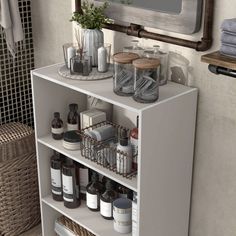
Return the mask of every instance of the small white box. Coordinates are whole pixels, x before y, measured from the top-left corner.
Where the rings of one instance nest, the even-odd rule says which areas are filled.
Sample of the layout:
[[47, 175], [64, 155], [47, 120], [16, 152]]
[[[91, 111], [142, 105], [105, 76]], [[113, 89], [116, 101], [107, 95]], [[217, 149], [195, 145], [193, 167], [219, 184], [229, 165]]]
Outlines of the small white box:
[[97, 124], [101, 122], [106, 121], [106, 113], [102, 111], [94, 109], [92, 109], [80, 113], [81, 127], [81, 129], [83, 129], [93, 125]]

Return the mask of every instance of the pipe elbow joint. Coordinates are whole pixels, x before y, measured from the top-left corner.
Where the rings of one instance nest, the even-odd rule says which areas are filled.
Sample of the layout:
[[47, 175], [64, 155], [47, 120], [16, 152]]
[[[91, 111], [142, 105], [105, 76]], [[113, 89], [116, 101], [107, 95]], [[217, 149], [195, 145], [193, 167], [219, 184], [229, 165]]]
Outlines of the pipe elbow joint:
[[206, 51], [211, 48], [212, 44], [212, 39], [210, 39], [202, 38], [201, 41], [200, 40], [197, 44], [196, 50], [199, 51]]

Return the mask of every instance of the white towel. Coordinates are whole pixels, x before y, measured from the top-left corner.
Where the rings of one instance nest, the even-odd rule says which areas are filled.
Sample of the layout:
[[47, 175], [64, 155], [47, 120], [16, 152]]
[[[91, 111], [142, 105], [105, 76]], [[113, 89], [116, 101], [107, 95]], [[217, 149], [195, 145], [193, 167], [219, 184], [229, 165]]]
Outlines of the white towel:
[[21, 41], [23, 41], [24, 37], [22, 26], [19, 9], [18, 4], [18, 0], [0, 0], [0, 24], [4, 29], [7, 46], [13, 57], [15, 57], [16, 53], [17, 43]]

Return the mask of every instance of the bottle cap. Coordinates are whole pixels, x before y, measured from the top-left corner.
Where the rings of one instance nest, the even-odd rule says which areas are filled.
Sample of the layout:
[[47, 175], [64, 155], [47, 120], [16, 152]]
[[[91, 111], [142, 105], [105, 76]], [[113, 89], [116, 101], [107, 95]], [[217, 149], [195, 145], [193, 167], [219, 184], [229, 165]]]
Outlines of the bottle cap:
[[123, 129], [120, 136], [120, 145], [123, 146], [127, 146], [128, 144], [128, 139], [127, 130], [125, 129]]
[[60, 118], [60, 113], [58, 112], [54, 112], [54, 118]]
[[78, 109], [78, 104], [72, 103], [73, 104], [69, 104], [69, 110], [73, 110], [77, 111]]
[[51, 158], [51, 168], [56, 169], [60, 169], [62, 164], [62, 160], [60, 159], [60, 155], [57, 155], [55, 152], [54, 154]]

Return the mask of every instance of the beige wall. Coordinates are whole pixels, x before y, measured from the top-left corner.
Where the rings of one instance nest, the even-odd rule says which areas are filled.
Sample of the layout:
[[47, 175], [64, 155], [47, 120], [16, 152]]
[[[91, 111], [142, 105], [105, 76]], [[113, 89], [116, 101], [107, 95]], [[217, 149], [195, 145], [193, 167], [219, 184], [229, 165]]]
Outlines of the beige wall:
[[[190, 236], [236, 236], [236, 125], [236, 80], [229, 77], [214, 75], [208, 72], [207, 65], [200, 62], [201, 53], [195, 51], [190, 49], [159, 43], [164, 48], [168, 50], [179, 51], [190, 60], [193, 68], [192, 75], [192, 84], [199, 88], [199, 102], [197, 128], [196, 150], [194, 172], [193, 198]], [[71, 33], [70, 24], [68, 21], [71, 6], [62, 0], [55, 0], [45, 1], [45, 6], [42, 6], [42, 0], [40, 1], [34, 1], [34, 33], [37, 65], [49, 64], [61, 61], [61, 56], [58, 52], [61, 48], [62, 43], [66, 41], [70, 41]], [[227, 18], [236, 17], [236, 1], [230, 0], [215, 0], [214, 46], [211, 51], [219, 49], [220, 25], [223, 19]], [[131, 40], [129, 37], [122, 34], [105, 31], [105, 42], [112, 42], [116, 52]], [[157, 42], [149, 40], [141, 40], [141, 42], [147, 46], [151, 46]], [[198, 40], [202, 34], [198, 34], [187, 38]]]
[[41, 67], [47, 65], [58, 63], [63, 61], [63, 57], [62, 44], [72, 41], [72, 23], [68, 21], [71, 17], [72, 8], [71, 1], [65, 0], [32, 0], [32, 11], [33, 31], [35, 54], [35, 63], [36, 67]]

